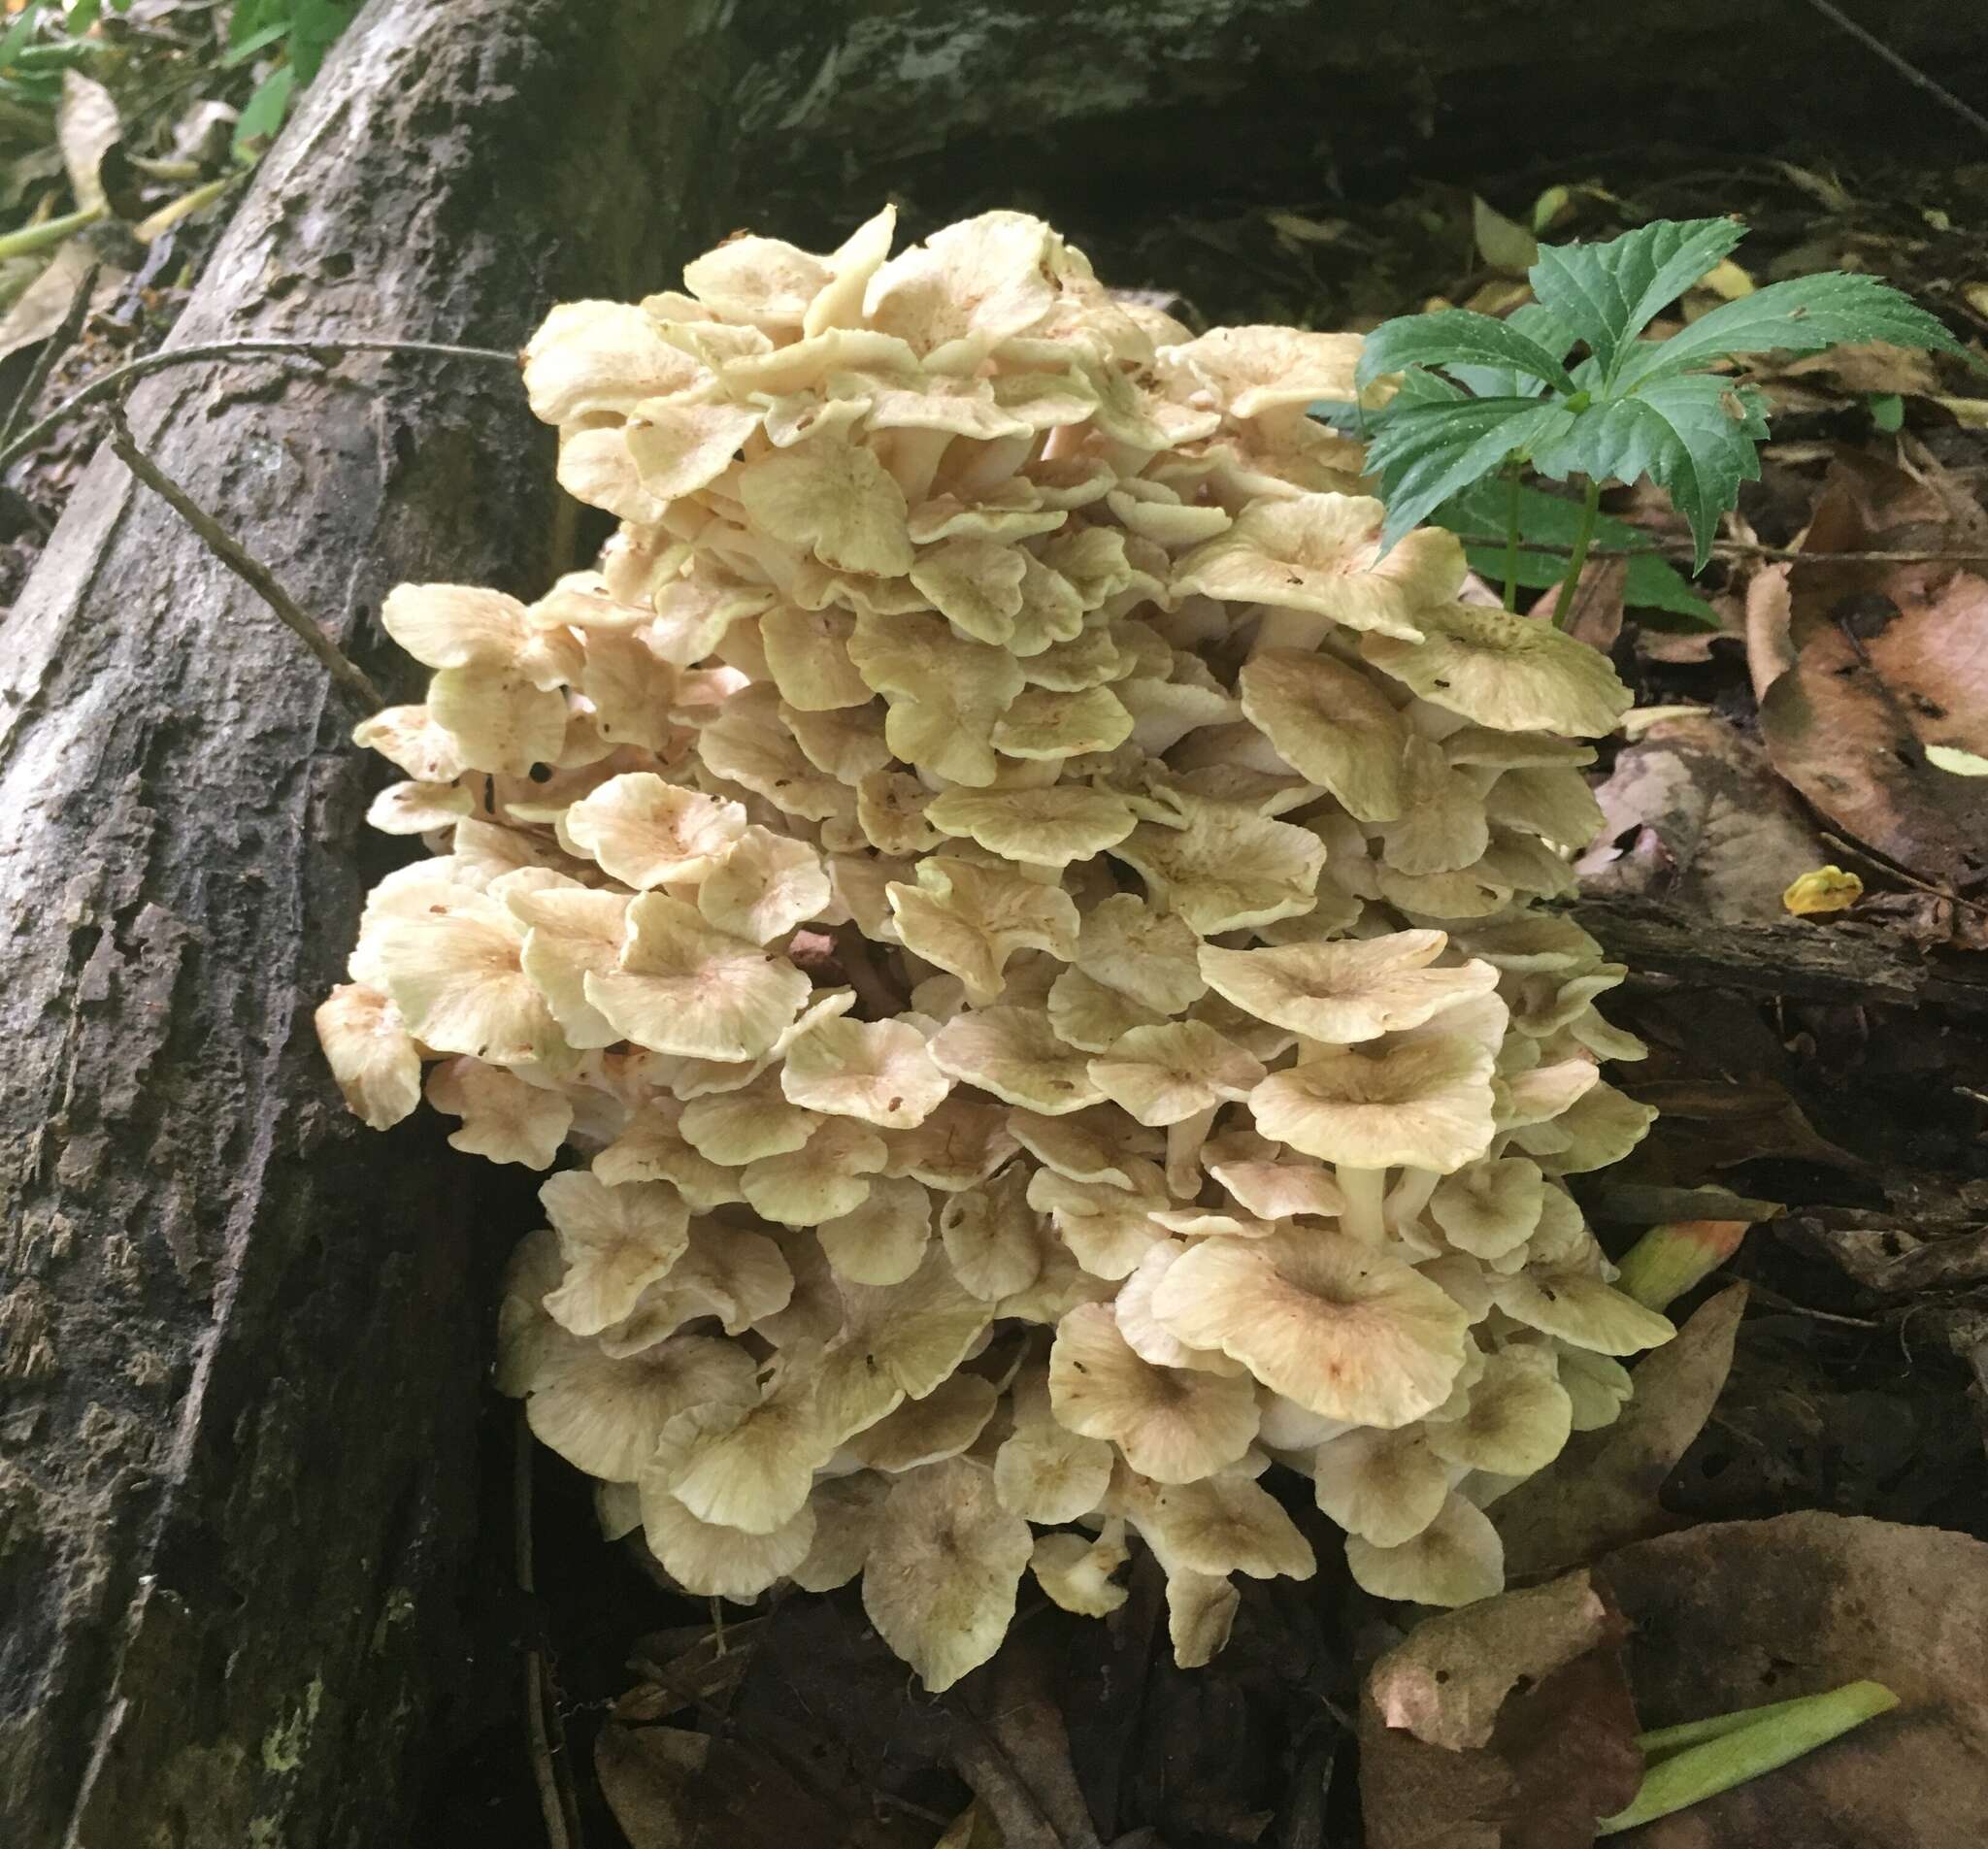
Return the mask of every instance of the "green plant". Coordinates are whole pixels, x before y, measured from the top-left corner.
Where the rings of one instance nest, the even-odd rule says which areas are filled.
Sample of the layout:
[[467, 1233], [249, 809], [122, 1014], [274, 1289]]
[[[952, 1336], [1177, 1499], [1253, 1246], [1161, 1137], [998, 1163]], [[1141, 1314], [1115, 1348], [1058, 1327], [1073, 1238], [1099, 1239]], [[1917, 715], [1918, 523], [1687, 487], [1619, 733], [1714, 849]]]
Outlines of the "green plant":
[[356, 14], [358, 0], [238, 0], [229, 25], [229, 49], [222, 61], [224, 68], [244, 63], [281, 43], [283, 59], [262, 79], [242, 111], [235, 136], [236, 152], [250, 158], [257, 145], [271, 140], [282, 124], [295, 91], [310, 84], [329, 49]]
[[1536, 300], [1503, 318], [1451, 308], [1386, 321], [1368, 338], [1355, 379], [1359, 388], [1398, 373], [1401, 387], [1387, 407], [1361, 414], [1369, 435], [1369, 465], [1381, 480], [1387, 546], [1426, 519], [1454, 526], [1460, 499], [1481, 518], [1483, 484], [1502, 479], [1508, 608], [1514, 602], [1525, 503], [1522, 471], [1553, 480], [1583, 479], [1554, 617], [1563, 623], [1595, 533], [1603, 483], [1647, 477], [1670, 494], [1694, 535], [1694, 573], [1706, 564], [1719, 518], [1736, 504], [1740, 483], [1759, 476], [1758, 446], [1768, 434], [1763, 394], [1719, 369], [1740, 354], [1776, 350], [1812, 353], [1844, 342], [1873, 341], [1964, 353], [1938, 319], [1875, 278], [1852, 273], [1822, 274], [1776, 282], [1713, 310], [1665, 341], [1640, 340], [1650, 321], [1739, 245], [1744, 226], [1724, 218], [1656, 222], [1604, 243], [1542, 248], [1528, 275]]

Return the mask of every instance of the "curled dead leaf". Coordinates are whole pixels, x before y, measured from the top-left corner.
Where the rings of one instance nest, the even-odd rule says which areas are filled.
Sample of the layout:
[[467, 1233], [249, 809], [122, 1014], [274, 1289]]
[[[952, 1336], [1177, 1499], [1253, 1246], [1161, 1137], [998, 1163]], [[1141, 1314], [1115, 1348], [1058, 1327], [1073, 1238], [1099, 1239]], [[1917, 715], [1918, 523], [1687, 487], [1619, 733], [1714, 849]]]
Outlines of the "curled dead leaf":
[[1659, 1502], [1662, 1485], [1707, 1419], [1730, 1370], [1735, 1339], [1747, 1294], [1744, 1284], [1732, 1285], [1700, 1306], [1672, 1341], [1654, 1351], [1634, 1369], [1635, 1392], [1615, 1424], [1574, 1435], [1556, 1462], [1492, 1505], [1492, 1519], [1504, 1541], [1508, 1574], [1516, 1579], [1591, 1560], [1610, 1548], [1679, 1525]]
[[1627, 1626], [1586, 1572], [1576, 1572], [1538, 1588], [1499, 1596], [1426, 1622], [1375, 1665], [1363, 1691], [1360, 1713], [1362, 1804], [1368, 1849], [1588, 1849], [1597, 1820], [1627, 1803], [1639, 1788], [1642, 1767], [1636, 1714], [1620, 1656]]

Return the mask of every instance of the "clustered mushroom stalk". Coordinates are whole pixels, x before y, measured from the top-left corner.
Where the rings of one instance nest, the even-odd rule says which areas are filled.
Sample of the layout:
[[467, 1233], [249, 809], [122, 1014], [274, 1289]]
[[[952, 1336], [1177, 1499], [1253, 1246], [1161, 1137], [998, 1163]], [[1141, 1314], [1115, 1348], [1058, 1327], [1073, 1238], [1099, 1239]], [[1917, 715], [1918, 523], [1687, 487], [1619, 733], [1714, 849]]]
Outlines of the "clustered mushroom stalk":
[[937, 1690], [995, 1651], [1027, 1570], [1068, 1609], [1109, 1613], [1134, 1537], [1159, 1561], [1180, 1663], [1204, 1664], [1227, 1637], [1241, 1576], [1310, 1575], [1314, 1556], [1263, 1477], [1300, 1471], [1345, 1535], [1354, 1578], [1380, 1597], [1455, 1605], [1501, 1586], [1502, 1549], [1486, 1506], [1624, 1402], [1623, 1356], [1669, 1337], [1670, 1324], [1621, 1293], [1562, 1177], [1617, 1160], [1650, 1114], [1600, 1079], [1600, 1061], [1641, 1051], [1594, 1008], [1622, 974], [1573, 922], [1540, 911], [1599, 819], [1580, 772], [1629, 701], [1603, 658], [1554, 630], [1473, 599], [1456, 539], [1424, 529], [1382, 555], [1357, 446], [1305, 417], [1309, 403], [1351, 396], [1359, 338], [1263, 326], [1189, 331], [1105, 292], [1080, 254], [1032, 216], [988, 213], [892, 257], [888, 209], [827, 256], [742, 235], [687, 266], [684, 293], [556, 308], [525, 355], [531, 406], [560, 432], [559, 481], [622, 523], [599, 563], [528, 606], [489, 589], [408, 585], [386, 603], [386, 628], [434, 673], [425, 704], [382, 712], [354, 735], [404, 771], [371, 819], [434, 848], [372, 893], [349, 973], [317, 1022], [353, 1110], [382, 1128], [428, 1101], [460, 1122], [455, 1147], [550, 1174], [507, 1279], [498, 1377], [544, 1442], [596, 1479], [607, 1533], [635, 1532], [684, 1592], [735, 1600], [855, 1579], [878, 1632]]

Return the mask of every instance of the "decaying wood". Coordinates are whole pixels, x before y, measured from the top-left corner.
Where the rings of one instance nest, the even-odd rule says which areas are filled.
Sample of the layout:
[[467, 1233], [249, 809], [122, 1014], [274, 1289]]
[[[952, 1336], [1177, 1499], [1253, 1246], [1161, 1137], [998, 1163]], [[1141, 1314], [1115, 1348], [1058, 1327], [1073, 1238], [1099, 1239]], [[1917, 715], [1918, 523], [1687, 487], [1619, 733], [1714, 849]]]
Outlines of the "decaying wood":
[[[341, 969], [364, 885], [391, 863], [359, 826], [377, 774], [346, 741], [352, 714], [322, 673], [173, 512], [105, 452], [90, 466], [0, 641], [0, 911], [9, 943], [0, 1031], [0, 1840], [22, 1847], [399, 1842], [438, 1699], [464, 1661], [462, 1582], [475, 1515], [474, 1449], [489, 1271], [529, 1191], [445, 1149], [432, 1123], [374, 1139], [346, 1117], [324, 1081], [309, 1012]], [[243, 206], [175, 334], [178, 344], [348, 334], [514, 347], [560, 293], [638, 293], [665, 273], [644, 180], [656, 149], [613, 125], [643, 115], [681, 21], [635, 8], [618, 23], [552, 0], [406, 0], [374, 8], [326, 70]], [[352, 355], [303, 377], [281, 361], [186, 366], [146, 380], [129, 408], [142, 444], [379, 677], [399, 676], [371, 613], [399, 578], [464, 578], [535, 591], [550, 569], [549, 447], [503, 368]]]
[[1642, 901], [1585, 899], [1568, 908], [1570, 914], [1600, 941], [1612, 959], [1630, 966], [1634, 979], [1664, 978], [1760, 995], [1938, 1009], [1957, 1019], [1988, 1021], [1988, 956], [1925, 949], [1881, 927], [1836, 920], [1726, 925], [1687, 916]]

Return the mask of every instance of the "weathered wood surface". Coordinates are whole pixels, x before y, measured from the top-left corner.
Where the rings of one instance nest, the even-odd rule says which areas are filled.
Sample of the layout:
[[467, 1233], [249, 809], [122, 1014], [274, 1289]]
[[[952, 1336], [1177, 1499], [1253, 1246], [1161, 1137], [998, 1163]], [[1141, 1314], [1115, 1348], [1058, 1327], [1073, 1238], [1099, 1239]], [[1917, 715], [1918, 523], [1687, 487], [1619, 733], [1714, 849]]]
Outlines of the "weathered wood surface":
[[[473, 1451], [496, 1173], [447, 1152], [431, 1124], [374, 1139], [344, 1115], [320, 1070], [309, 1011], [341, 970], [364, 885], [390, 862], [358, 825], [376, 773], [345, 740], [354, 714], [291, 635], [107, 453], [92, 464], [0, 641], [0, 1840], [12, 1845], [381, 1844], [414, 1781], [439, 1680], [463, 1661], [459, 1585], [474, 1510]], [[174, 338], [182, 344], [326, 331], [514, 347], [558, 292], [643, 286], [653, 275], [629, 119], [646, 106], [633, 75], [666, 56], [664, 25], [580, 19], [555, 0], [421, 0], [375, 9], [331, 65], [248, 195]], [[402, 576], [537, 584], [548, 566], [547, 451], [506, 367], [356, 358], [327, 373], [289, 366], [191, 366], [148, 380], [130, 409], [140, 441], [381, 675], [392, 677], [370, 614]]]

